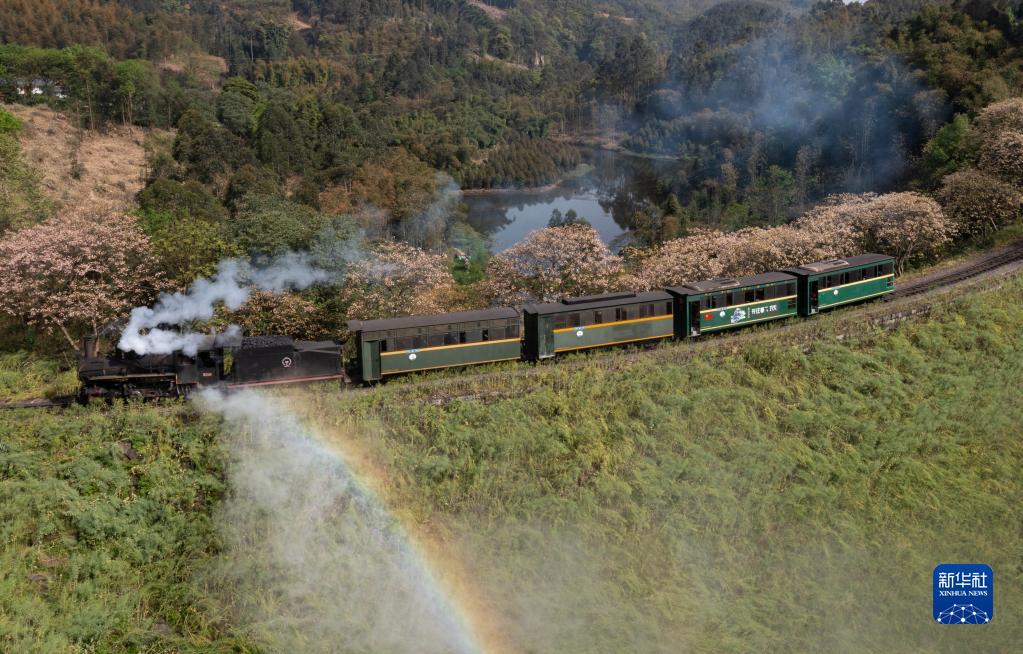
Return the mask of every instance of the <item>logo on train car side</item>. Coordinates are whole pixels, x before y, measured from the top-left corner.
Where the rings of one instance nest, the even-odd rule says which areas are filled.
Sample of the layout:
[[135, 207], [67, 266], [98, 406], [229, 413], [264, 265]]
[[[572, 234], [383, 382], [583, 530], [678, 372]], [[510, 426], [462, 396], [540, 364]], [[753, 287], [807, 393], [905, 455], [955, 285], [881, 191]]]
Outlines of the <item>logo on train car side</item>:
[[416, 360], [418, 355], [415, 351], [411, 351], [413, 352], [410, 352], [408, 358], [411, 362]]
[[747, 315], [746, 311], [741, 308], [736, 308], [731, 316], [730, 321], [733, 324], [740, 322], [746, 319]]
[[993, 603], [993, 572], [989, 565], [981, 564], [939, 564], [933, 571], [932, 585], [933, 591], [933, 617], [936, 622], [942, 624], [986, 624], [994, 618]]
[[580, 329], [575, 332], [576, 337], [581, 337], [584, 335], [584, 331], [581, 329]]
[[750, 313], [754, 316], [758, 316], [770, 313], [778, 312], [780, 306], [776, 303], [774, 304], [751, 308]]
[[284, 357], [281, 362], [282, 366], [285, 368], [290, 368], [293, 364], [293, 360], [289, 357]]

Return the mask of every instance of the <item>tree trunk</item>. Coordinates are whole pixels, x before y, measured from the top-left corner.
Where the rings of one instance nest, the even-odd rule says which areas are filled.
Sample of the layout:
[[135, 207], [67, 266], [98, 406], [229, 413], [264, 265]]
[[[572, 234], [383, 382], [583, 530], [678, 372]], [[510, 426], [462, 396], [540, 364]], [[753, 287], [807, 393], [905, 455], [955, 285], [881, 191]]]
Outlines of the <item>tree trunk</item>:
[[73, 350], [78, 351], [79, 345], [71, 336], [64, 324], [58, 322], [58, 327], [68, 342], [71, 346]]

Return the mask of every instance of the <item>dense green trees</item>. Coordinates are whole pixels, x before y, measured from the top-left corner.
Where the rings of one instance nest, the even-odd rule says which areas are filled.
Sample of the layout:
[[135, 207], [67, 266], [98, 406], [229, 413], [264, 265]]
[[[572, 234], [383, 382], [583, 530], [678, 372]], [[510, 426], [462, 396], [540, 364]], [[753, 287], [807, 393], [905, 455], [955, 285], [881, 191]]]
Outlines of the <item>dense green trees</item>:
[[269, 255], [288, 250], [305, 250], [310, 247], [316, 234], [328, 223], [328, 218], [318, 213], [310, 207], [290, 201], [278, 195], [263, 195], [251, 193], [240, 198], [235, 214], [228, 222], [228, 233], [233, 241], [251, 256]]
[[492, 149], [488, 154], [486, 161], [467, 167], [460, 175], [463, 184], [469, 187], [492, 188], [520, 186], [541, 186], [555, 182], [562, 176], [563, 172], [577, 166], [581, 161], [579, 151], [572, 146], [543, 139], [515, 139], [504, 146]]

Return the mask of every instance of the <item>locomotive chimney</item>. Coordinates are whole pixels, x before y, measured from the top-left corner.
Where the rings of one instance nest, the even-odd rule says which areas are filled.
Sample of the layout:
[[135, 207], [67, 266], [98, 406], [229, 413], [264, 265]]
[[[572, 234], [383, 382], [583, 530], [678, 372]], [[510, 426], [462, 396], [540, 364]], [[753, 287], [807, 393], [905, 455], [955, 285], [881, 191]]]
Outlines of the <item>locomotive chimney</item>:
[[94, 358], [96, 355], [96, 337], [87, 336], [82, 338], [82, 355], [86, 358]]

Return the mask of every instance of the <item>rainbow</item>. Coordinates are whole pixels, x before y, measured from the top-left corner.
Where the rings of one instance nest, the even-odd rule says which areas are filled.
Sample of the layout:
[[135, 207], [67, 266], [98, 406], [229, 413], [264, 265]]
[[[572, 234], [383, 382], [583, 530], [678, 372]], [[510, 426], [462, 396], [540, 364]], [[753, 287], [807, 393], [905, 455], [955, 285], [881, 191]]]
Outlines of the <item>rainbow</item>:
[[357, 442], [353, 426], [339, 422], [326, 424], [325, 412], [292, 404], [250, 390], [225, 395], [217, 391], [203, 392], [201, 402], [224, 417], [232, 455], [227, 476], [233, 490], [222, 517], [227, 547], [233, 558], [254, 561], [253, 569], [273, 571], [251, 582], [261, 586], [236, 589], [234, 595], [273, 598], [272, 602], [252, 602], [235, 612], [245, 628], [265, 635], [271, 643], [352, 642], [352, 649], [480, 654], [497, 654], [510, 651], [491, 605], [479, 592], [456, 547], [428, 528], [389, 510], [386, 500], [389, 476]]

